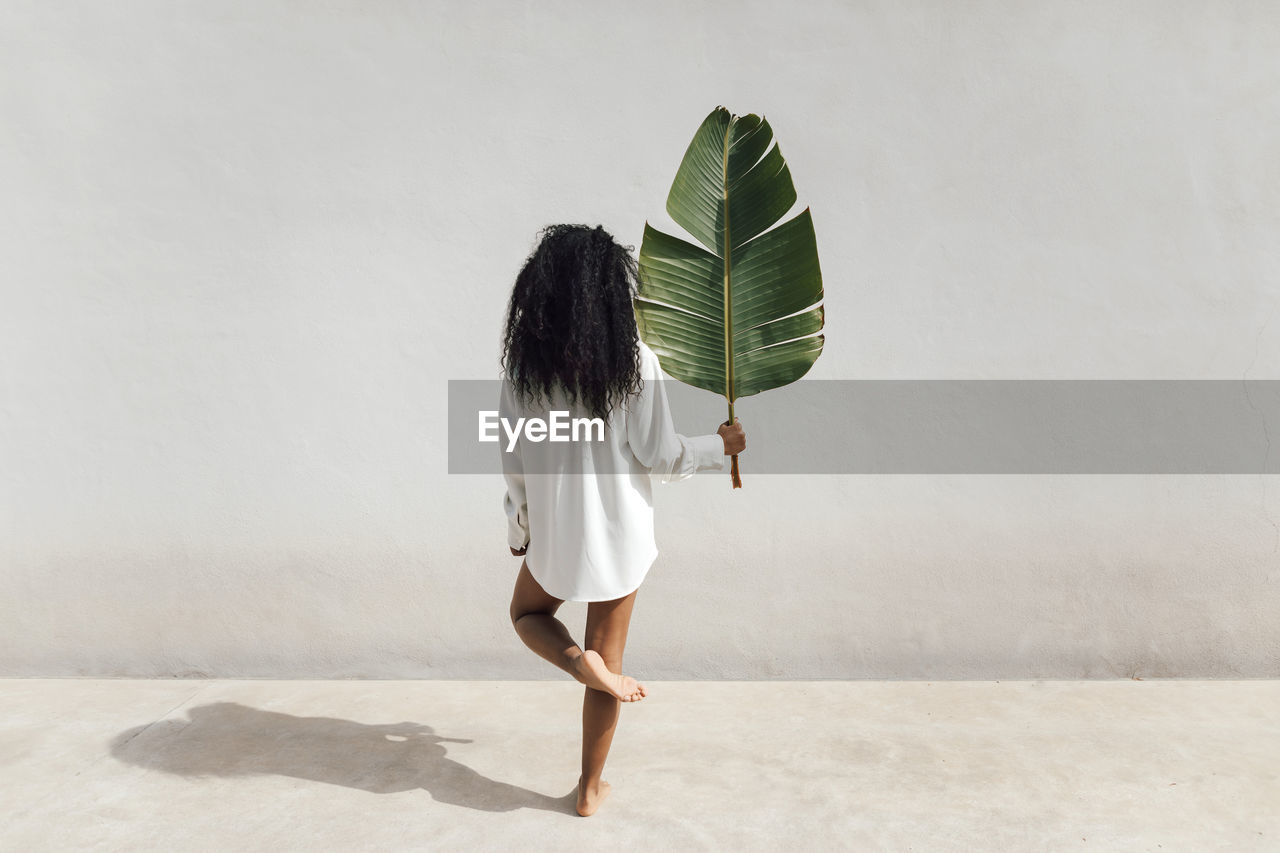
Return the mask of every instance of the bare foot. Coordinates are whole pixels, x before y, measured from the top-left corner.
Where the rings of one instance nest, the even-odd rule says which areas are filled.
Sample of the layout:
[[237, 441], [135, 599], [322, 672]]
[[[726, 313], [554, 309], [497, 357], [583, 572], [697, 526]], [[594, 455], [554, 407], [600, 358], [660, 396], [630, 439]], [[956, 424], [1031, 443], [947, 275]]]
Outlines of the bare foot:
[[595, 788], [584, 788], [580, 777], [578, 790], [576, 810], [580, 816], [590, 816], [597, 810], [600, 804], [611, 791], [611, 785], [606, 781], [601, 780]]
[[575, 660], [577, 680], [589, 687], [608, 693], [621, 701], [638, 701], [647, 695], [646, 688], [631, 677], [609, 671], [599, 652], [587, 650]]

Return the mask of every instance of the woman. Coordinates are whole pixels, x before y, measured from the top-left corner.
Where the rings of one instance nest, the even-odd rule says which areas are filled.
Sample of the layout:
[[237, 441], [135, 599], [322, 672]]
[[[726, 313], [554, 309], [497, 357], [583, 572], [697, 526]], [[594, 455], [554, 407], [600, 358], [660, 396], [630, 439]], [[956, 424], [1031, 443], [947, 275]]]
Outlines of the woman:
[[[632, 302], [638, 283], [638, 266], [629, 247], [621, 247], [601, 226], [555, 225], [543, 229], [541, 240], [518, 275], [510, 299], [501, 359], [504, 370], [499, 415], [513, 425], [521, 417], [547, 420], [551, 411], [571, 412], [574, 418], [600, 418], [604, 429], [584, 430], [577, 441], [533, 440], [522, 431], [509, 450], [507, 441], [500, 442], [507, 489], [505, 500], [511, 554], [524, 557], [509, 610], [516, 632], [529, 648], [584, 684], [582, 763], [577, 795], [577, 813], [592, 815], [611, 788], [601, 777], [623, 702], [635, 702], [648, 695], [645, 686], [622, 672], [622, 656], [636, 593], [656, 556], [650, 474], [666, 482], [687, 478], [702, 469], [724, 470], [727, 457], [746, 449], [741, 423], [721, 425], [715, 434], [687, 437], [675, 433], [656, 355], [638, 337]], [[555, 614], [564, 600], [589, 602], [584, 643], [579, 646]]]

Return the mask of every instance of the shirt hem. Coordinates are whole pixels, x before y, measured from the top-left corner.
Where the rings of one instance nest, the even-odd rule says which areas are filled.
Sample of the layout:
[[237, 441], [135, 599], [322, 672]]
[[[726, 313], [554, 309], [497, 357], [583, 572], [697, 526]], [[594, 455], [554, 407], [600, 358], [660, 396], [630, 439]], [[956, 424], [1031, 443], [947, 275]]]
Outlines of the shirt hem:
[[655, 552], [648, 565], [640, 574], [638, 581], [628, 590], [617, 594], [588, 597], [576, 597], [563, 595], [552, 589], [539, 577], [540, 569], [536, 569], [525, 560], [525, 564], [529, 569], [530, 573], [547, 594], [563, 601], [569, 601], [587, 603], [611, 601], [628, 596], [640, 588], [656, 560], [657, 552]]

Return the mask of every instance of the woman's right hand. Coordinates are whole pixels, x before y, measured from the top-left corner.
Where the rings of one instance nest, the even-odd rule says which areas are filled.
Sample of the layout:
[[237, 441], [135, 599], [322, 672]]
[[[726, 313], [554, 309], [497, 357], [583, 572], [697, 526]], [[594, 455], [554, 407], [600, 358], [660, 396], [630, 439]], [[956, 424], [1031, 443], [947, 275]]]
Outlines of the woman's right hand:
[[717, 431], [723, 440], [725, 448], [725, 455], [735, 455], [745, 450], [746, 445], [745, 434], [739, 420], [735, 418], [733, 424], [726, 423], [721, 425]]

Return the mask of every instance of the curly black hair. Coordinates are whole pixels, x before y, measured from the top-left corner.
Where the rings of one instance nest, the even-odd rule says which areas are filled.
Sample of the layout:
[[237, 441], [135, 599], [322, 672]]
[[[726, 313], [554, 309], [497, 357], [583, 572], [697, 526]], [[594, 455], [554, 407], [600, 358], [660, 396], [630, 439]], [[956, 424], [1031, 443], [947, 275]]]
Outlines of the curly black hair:
[[619, 245], [603, 227], [560, 223], [542, 228], [540, 240], [517, 276], [509, 302], [500, 362], [518, 399], [528, 405], [549, 399], [557, 385], [571, 404], [579, 404], [592, 415], [607, 420], [608, 412], [641, 387], [637, 328], [632, 301], [638, 290], [639, 274], [632, 247]]

